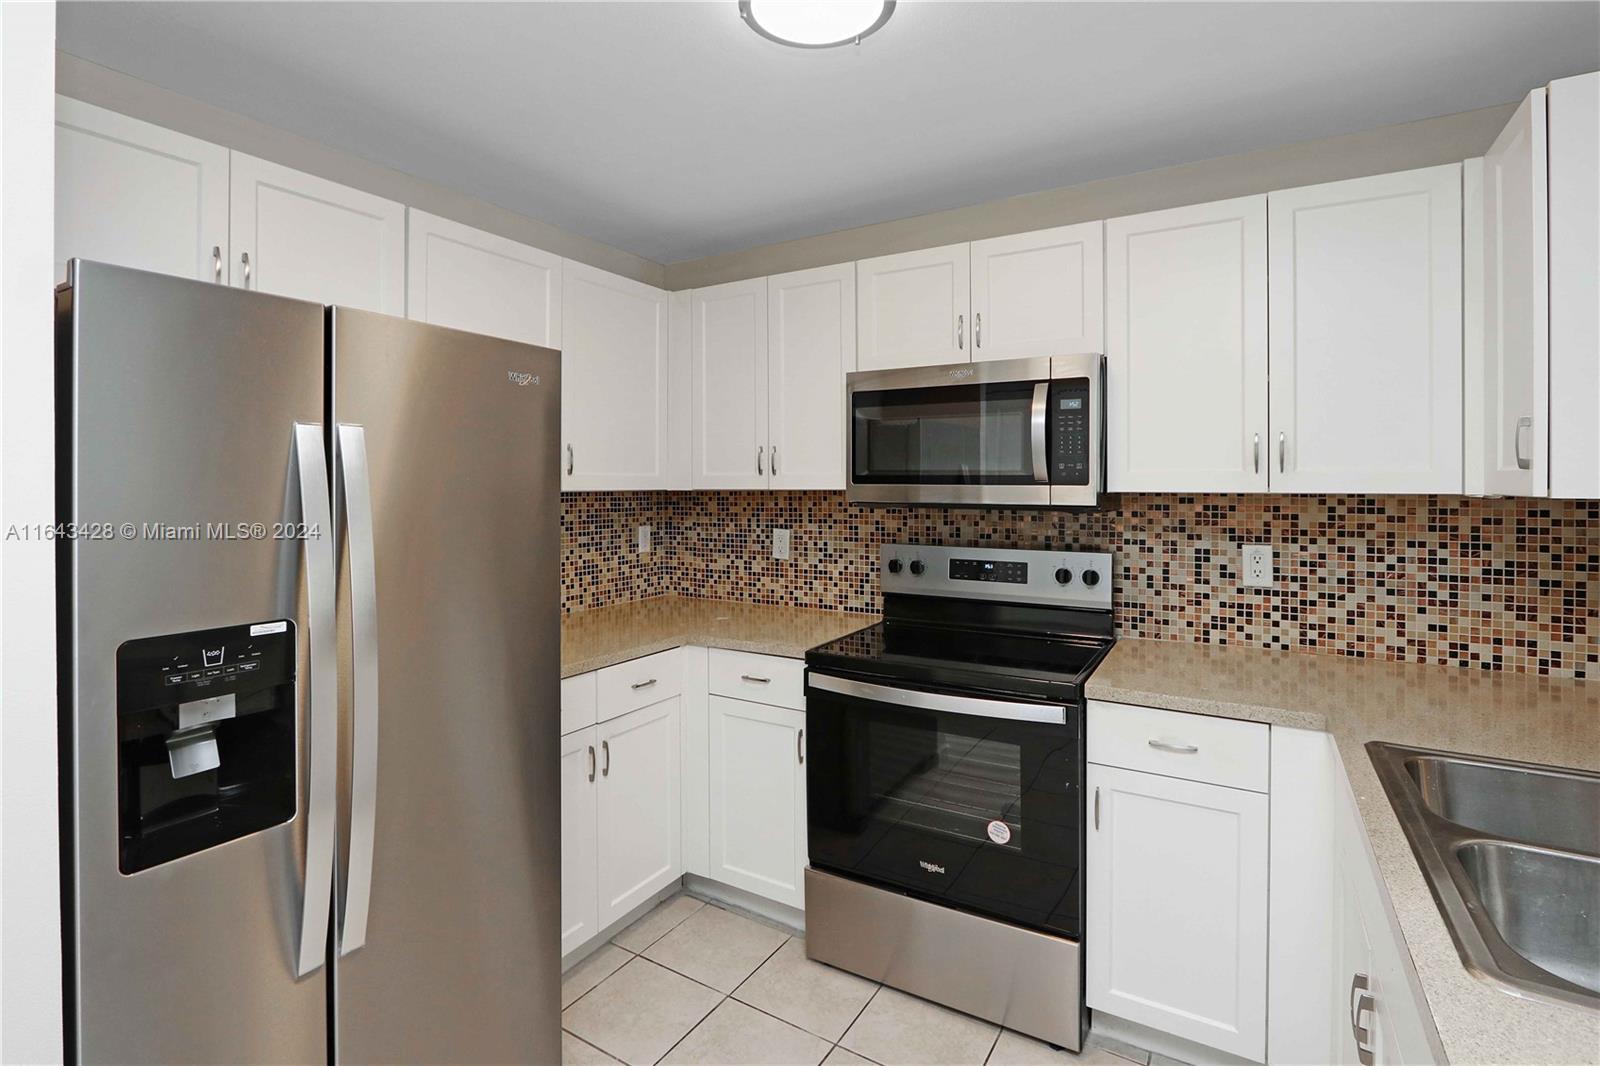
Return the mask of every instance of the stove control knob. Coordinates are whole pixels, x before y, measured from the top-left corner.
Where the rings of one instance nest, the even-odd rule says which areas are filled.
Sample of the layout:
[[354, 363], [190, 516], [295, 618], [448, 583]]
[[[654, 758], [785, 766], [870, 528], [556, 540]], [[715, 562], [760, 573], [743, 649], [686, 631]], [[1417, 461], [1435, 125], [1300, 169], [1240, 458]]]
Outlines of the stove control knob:
[[918, 560], [913, 560], [910, 564], [910, 570], [913, 575], [919, 576], [924, 573], [925, 567], [922, 561]]
[[891, 558], [887, 564], [887, 568], [891, 574], [899, 574], [903, 568], [903, 565], [900, 560], [896, 558]]
[[1066, 566], [1056, 569], [1054, 576], [1058, 584], [1065, 585], [1069, 584], [1072, 580], [1072, 573]]
[[1100, 576], [1096, 570], [1089, 569], [1082, 572], [1082, 580], [1085, 585], [1091, 587], [1096, 586], [1100, 580]]

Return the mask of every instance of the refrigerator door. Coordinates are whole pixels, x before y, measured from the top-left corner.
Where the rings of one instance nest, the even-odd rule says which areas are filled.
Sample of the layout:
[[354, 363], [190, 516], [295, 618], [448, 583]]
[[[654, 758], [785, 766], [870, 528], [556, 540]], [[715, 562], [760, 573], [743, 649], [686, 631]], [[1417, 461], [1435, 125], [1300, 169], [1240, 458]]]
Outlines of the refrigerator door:
[[[69, 1054], [88, 1062], [317, 1062], [327, 1056], [325, 943], [333, 852], [335, 711], [332, 561], [323, 434], [324, 309], [317, 305], [93, 263], [76, 263], [58, 296], [59, 518], [79, 525], [76, 538], [60, 540], [64, 836]], [[305, 541], [281, 527], [303, 521], [321, 526]]]
[[338, 425], [341, 656], [341, 793], [335, 1057], [342, 1062], [558, 1062], [559, 1050], [559, 352], [338, 307], [332, 311], [334, 420]]

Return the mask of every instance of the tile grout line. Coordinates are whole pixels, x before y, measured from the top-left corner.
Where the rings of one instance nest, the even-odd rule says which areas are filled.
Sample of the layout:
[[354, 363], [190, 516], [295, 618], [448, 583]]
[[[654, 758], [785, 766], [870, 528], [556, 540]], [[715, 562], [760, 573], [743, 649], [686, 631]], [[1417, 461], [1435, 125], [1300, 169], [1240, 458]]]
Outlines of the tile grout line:
[[[721, 997], [715, 1005], [704, 1015], [698, 1020], [659, 1057], [655, 1060], [656, 1064], [660, 1062], [673, 1052], [672, 1051], [697, 1030], [713, 1014], [724, 1004], [729, 1000], [733, 998], [733, 992], [723, 992], [719, 989], [713, 988], [700, 982], [686, 974], [682, 974], [668, 966], [655, 960], [649, 959], [645, 961], [652, 962], [666, 970], [702, 986], [709, 988], [713, 991], [717, 992]], [[782, 948], [789, 938], [787, 938], [763, 958], [761, 962], [735, 986], [734, 992], [756, 972], [774, 955]], [[759, 1009], [748, 1004], [744, 1004], [743, 1001], [735, 1000], [743, 1005], [759, 1011]], [[795, 1028], [800, 1028], [784, 1021], [784, 1024], [788, 1024]], [[784, 1019], [775, 1019], [781, 1022]], [[767, 1012], [761, 1011], [759, 1012], [764, 1014]], [[806, 1032], [802, 1028], [800, 1032]], [[712, 905], [708, 903], [704, 905]]]

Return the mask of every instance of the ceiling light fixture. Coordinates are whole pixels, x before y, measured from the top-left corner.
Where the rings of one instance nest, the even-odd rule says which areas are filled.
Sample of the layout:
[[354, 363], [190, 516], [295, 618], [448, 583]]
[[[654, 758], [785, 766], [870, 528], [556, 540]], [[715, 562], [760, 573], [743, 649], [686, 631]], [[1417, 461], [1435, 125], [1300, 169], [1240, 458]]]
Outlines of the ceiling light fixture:
[[887, 23], [896, 6], [896, 0], [739, 0], [740, 17], [758, 34], [776, 42], [793, 47], [817, 49], [858, 43]]

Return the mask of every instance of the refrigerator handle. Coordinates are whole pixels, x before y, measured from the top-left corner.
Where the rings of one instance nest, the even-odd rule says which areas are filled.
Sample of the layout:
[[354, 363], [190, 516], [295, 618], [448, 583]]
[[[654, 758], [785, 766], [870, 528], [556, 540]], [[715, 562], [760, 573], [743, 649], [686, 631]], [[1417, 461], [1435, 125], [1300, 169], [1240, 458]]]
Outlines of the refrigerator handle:
[[375, 825], [379, 713], [376, 582], [370, 482], [363, 426], [340, 424], [337, 431], [338, 482], [342, 505], [344, 534], [348, 539], [352, 665], [352, 756], [350, 776], [350, 830], [348, 868], [341, 909], [340, 956], [347, 955], [364, 946], [371, 887]]
[[300, 518], [307, 534], [301, 538], [307, 603], [309, 695], [305, 717], [308, 785], [307, 792], [305, 875], [296, 974], [305, 977], [325, 962], [335, 843], [337, 708], [334, 574], [328, 477], [322, 425], [294, 423], [294, 477], [298, 487]]

